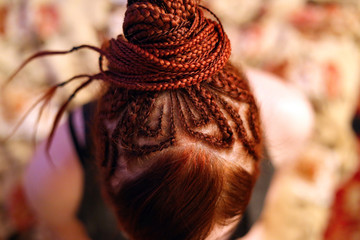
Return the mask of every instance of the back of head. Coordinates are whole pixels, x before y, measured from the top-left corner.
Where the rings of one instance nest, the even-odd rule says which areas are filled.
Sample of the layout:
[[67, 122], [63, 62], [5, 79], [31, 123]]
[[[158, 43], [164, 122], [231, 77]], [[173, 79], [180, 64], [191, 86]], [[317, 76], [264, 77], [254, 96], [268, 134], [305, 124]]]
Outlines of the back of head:
[[241, 218], [248, 201], [257, 176], [257, 169], [261, 145], [261, 133], [257, 107], [244, 75], [227, 62], [230, 55], [230, 43], [219, 22], [205, 17], [202, 9], [195, 0], [161, 0], [129, 1], [124, 23], [124, 35], [109, 41], [105, 49], [108, 65], [104, 79], [107, 83], [107, 90], [99, 102], [96, 129], [97, 158], [102, 167], [102, 177], [107, 195], [117, 214], [120, 226], [130, 239], [205, 239], [215, 226], [227, 225]]

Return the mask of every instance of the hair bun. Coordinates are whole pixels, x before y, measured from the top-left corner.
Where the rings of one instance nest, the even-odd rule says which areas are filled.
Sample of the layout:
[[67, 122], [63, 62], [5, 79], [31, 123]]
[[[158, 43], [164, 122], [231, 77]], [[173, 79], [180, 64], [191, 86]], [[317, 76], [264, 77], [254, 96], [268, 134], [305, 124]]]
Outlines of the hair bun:
[[125, 36], [130, 42], [139, 43], [143, 43], [149, 41], [153, 42], [157, 40], [162, 40], [171, 39], [167, 34], [185, 23], [193, 20], [197, 7], [199, 1], [193, 0], [169, 0], [131, 1], [129, 0], [127, 10], [125, 14], [124, 24], [123, 27]]
[[152, 0], [148, 1], [129, 1], [124, 23], [124, 31], [125, 37], [121, 35], [114, 39], [110, 40], [104, 55], [108, 60], [108, 70], [104, 80], [110, 82], [118, 87], [135, 90], [150, 91], [159, 91], [182, 88], [194, 85], [209, 78], [224, 67], [230, 56], [231, 49], [229, 40], [219, 22], [206, 18], [198, 4], [198, 0], [179, 0], [171, 1]]

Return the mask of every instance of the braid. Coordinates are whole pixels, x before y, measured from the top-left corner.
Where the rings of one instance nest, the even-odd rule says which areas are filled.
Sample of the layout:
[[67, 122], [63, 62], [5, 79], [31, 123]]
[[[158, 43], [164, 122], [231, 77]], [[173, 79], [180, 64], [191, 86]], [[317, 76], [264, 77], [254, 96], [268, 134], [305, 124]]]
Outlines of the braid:
[[[232, 148], [235, 139], [239, 139], [248, 153], [258, 159], [258, 151], [255, 147], [261, 140], [257, 108], [244, 75], [227, 62], [230, 55], [230, 43], [220, 23], [206, 18], [202, 10], [197, 5], [197, 1], [154, 1], [128, 1], [128, 6], [124, 22], [124, 36], [120, 35], [115, 39], [110, 40], [105, 51], [108, 62], [108, 70], [104, 72], [103, 80], [109, 83], [110, 87], [107, 93], [103, 97], [102, 106], [112, 106], [108, 116], [102, 115], [106, 119], [112, 119], [117, 123], [112, 135], [112, 149], [121, 146], [121, 152], [139, 156], [158, 151], [171, 146], [176, 142], [176, 132], [184, 132], [189, 136], [217, 148]], [[248, 105], [245, 117], [241, 117], [228, 98], [236, 102]], [[236, 130], [231, 129], [230, 121], [235, 122]], [[215, 129], [210, 132], [204, 130], [210, 127]]]
[[[59, 54], [66, 54], [82, 49], [89, 49], [99, 53], [99, 73], [91, 76], [79, 75], [53, 88], [44, 98], [50, 99], [56, 89], [76, 79], [83, 77], [89, 78], [69, 98], [60, 109], [50, 136], [49, 146], [55, 127], [66, 107], [79, 91], [95, 80], [103, 80], [107, 89], [99, 101], [96, 128], [101, 129], [98, 132], [107, 144], [102, 164], [112, 171], [120, 154], [128, 154], [140, 156], [165, 149], [175, 144], [179, 135], [183, 133], [213, 147], [227, 149], [232, 147], [235, 140], [239, 139], [249, 154], [258, 159], [257, 148], [261, 140], [258, 110], [244, 74], [233, 67], [228, 61], [231, 49], [229, 40], [220, 22], [213, 13], [216, 21], [205, 17], [203, 10], [211, 11], [199, 5], [197, 0], [153, 0], [143, 1], [129, 0], [123, 26], [124, 34], [104, 44], [102, 48], [85, 45], [75, 47], [68, 51], [45, 51], [37, 53], [24, 62], [10, 78], [8, 82], [28, 63], [38, 57]], [[245, 117], [240, 116], [238, 104], [247, 104]], [[103, 59], [107, 60], [104, 68]], [[209, 132], [209, 128], [215, 129]]]
[[[55, 94], [56, 90], [74, 81], [85, 78], [61, 107], [55, 119], [47, 146], [48, 150], [56, 127], [66, 107], [78, 92], [97, 79], [104, 83], [104, 91], [99, 99], [93, 127], [96, 157], [101, 166], [101, 176], [106, 192], [115, 206], [118, 219], [131, 237], [138, 239], [183, 239], [204, 239], [216, 222], [223, 224], [229, 219], [240, 216], [248, 202], [252, 188], [258, 172], [257, 168], [261, 144], [261, 133], [258, 109], [245, 76], [228, 62], [231, 50], [229, 40], [216, 16], [214, 20], [205, 17], [203, 10], [211, 11], [198, 5], [198, 0], [129, 0], [123, 26], [124, 34], [108, 41], [100, 48], [87, 45], [72, 48], [68, 51], [42, 51], [28, 58], [5, 83], [9, 83], [25, 65], [34, 59], [45, 56], [70, 53], [82, 49], [89, 49], [99, 53], [99, 72], [93, 75], [80, 74], [52, 88], [38, 101], [43, 101], [40, 113]], [[151, 161], [151, 165], [133, 179], [126, 179], [120, 183], [114, 183], [119, 170], [128, 171], [133, 166], [138, 167], [137, 160]], [[253, 159], [254, 169], [252, 175], [242, 167], [243, 163], [217, 160], [237, 156], [248, 164], [248, 157]], [[215, 149], [214, 154], [208, 152], [204, 153], [196, 147], [183, 147], [188, 143], [194, 143]], [[184, 193], [185, 198], [178, 198], [179, 194]]]
[[124, 36], [120, 35], [115, 39], [110, 40], [105, 54], [108, 61], [108, 70], [105, 75], [105, 81], [111, 82], [115, 86], [128, 89], [144, 91], [159, 91], [183, 88], [202, 82], [224, 67], [230, 56], [230, 43], [220, 23], [214, 21], [204, 17], [202, 10], [198, 7], [196, 1], [143, 1], [139, 2], [129, 1], [124, 23]]

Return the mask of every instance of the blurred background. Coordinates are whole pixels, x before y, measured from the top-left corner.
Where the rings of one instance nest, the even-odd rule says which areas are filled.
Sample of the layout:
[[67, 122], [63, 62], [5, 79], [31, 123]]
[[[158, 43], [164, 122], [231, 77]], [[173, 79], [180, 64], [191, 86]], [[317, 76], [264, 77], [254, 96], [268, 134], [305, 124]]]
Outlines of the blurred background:
[[[266, 201], [260, 220], [264, 225], [265, 240], [360, 240], [360, 170], [359, 166], [360, 126], [360, 0], [250, 0], [203, 0], [203, 4], [207, 6], [219, 16], [232, 42], [232, 61], [238, 64], [258, 68], [276, 75], [297, 88], [307, 97], [315, 113], [315, 124], [312, 135], [300, 155], [289, 164], [275, 166], [276, 172], [272, 184], [276, 186], [276, 192]], [[4, 82], [26, 57], [40, 50], [67, 50], [82, 44], [101, 46], [102, 42], [121, 33], [126, 0], [0, 0], [0, 84]], [[53, 117], [62, 101], [67, 98], [74, 85], [59, 92], [49, 106], [39, 124], [39, 130], [35, 129], [39, 107], [31, 112], [10, 140], [0, 144], [0, 239], [9, 239], [17, 231], [22, 239], [45, 239], [42, 228], [33, 222], [30, 211], [20, 206], [24, 199], [16, 187], [34, 149], [34, 143], [46, 137], [52, 124]], [[48, 87], [81, 73], [97, 73], [98, 54], [83, 50], [69, 55], [42, 58], [30, 63], [0, 95], [0, 140], [6, 139], [29, 108]], [[88, 101], [96, 95], [96, 83], [74, 100], [74, 106]]]

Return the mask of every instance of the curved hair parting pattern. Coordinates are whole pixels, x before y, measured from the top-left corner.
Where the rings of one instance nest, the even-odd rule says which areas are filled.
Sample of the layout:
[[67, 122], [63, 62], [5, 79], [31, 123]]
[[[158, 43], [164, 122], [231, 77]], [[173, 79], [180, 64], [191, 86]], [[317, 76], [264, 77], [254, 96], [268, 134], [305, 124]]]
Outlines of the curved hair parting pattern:
[[[258, 123], [257, 108], [244, 76], [228, 63], [231, 50], [229, 40], [215, 15], [216, 21], [206, 18], [201, 8], [208, 10], [204, 7], [198, 7], [196, 0], [161, 1], [155, 0], [145, 1], [129, 1], [124, 23], [124, 34], [112, 39], [101, 48], [85, 45], [75, 47], [69, 51], [45, 51], [37, 53], [26, 60], [9, 79], [9, 83], [23, 67], [35, 58], [51, 55], [66, 54], [84, 48], [100, 53], [99, 64], [100, 72], [94, 75], [79, 75], [50, 89], [43, 97], [47, 102], [57, 89], [77, 79], [87, 78], [74, 92], [62, 106], [57, 114], [48, 143], [48, 149], [60, 118], [75, 94], [95, 80], [101, 80], [108, 84], [108, 89], [98, 102], [97, 126], [104, 141], [111, 144], [104, 144], [104, 164], [113, 170], [119, 155], [119, 147], [128, 154], [142, 155], [161, 150], [176, 143], [176, 131], [183, 129], [190, 136], [218, 148], [228, 148], [232, 146], [235, 135], [240, 139], [248, 153], [258, 159], [255, 147], [261, 138]], [[232, 104], [227, 101], [229, 97], [235, 100], [249, 105], [246, 111], [246, 119], [242, 119]], [[218, 131], [210, 134], [202, 132], [201, 128], [214, 122]], [[111, 132], [106, 128], [106, 121], [117, 121], [115, 129]], [[166, 105], [157, 106], [159, 96], [164, 94], [168, 100]], [[151, 144], [139, 144], [139, 138], [151, 138]], [[231, 129], [227, 114], [236, 124], [236, 129]], [[247, 122], [251, 135], [247, 133], [243, 122]], [[180, 118], [181, 126], [177, 126], [175, 116]], [[107, 59], [107, 68], [103, 67], [103, 58]], [[157, 124], [150, 123], [156, 114]]]
[[[102, 107], [98, 115], [100, 124], [99, 129], [105, 131], [100, 135], [107, 136], [111, 135], [110, 145], [104, 144], [104, 146], [109, 148], [105, 151], [99, 151], [112, 156], [108, 158], [104, 156], [100, 159], [106, 159], [103, 163], [109, 171], [108, 178], [113, 174], [118, 162], [120, 152], [134, 156], [141, 156], [167, 148], [176, 143], [177, 139], [176, 131], [185, 131], [187, 135], [217, 149], [223, 149], [232, 148], [235, 138], [242, 143], [244, 148], [255, 160], [259, 159], [258, 145], [261, 139], [260, 127], [255, 123], [259, 122], [257, 110], [253, 97], [244, 83], [244, 79], [236, 75], [224, 77], [225, 72], [235, 71], [231, 65], [227, 65], [225, 68], [208, 80], [194, 86], [175, 90], [165, 91], [161, 93], [129, 91], [125, 89], [111, 88], [98, 105], [102, 106], [109, 106], [109, 109]], [[249, 106], [245, 108], [245, 112], [242, 117], [233, 103], [229, 101], [229, 96], [236, 101]], [[104, 124], [111, 119], [117, 123], [114, 131], [109, 131]], [[211, 132], [204, 131], [210, 124], [217, 129]], [[234, 123], [235, 127], [230, 127], [230, 120]], [[241, 89], [238, 85], [244, 85]], [[144, 138], [148, 143], [144, 144]], [[141, 145], [139, 139], [143, 140]]]

